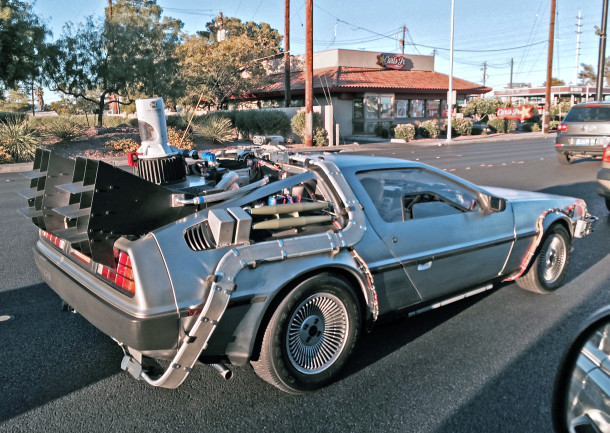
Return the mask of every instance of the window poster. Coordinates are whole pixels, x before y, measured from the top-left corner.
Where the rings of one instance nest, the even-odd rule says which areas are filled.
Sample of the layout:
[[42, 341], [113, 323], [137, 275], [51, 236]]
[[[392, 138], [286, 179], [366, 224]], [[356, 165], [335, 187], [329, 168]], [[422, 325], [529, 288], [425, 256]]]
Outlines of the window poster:
[[407, 116], [407, 101], [405, 100], [397, 100], [396, 103], [396, 117], [399, 118], [406, 118]]

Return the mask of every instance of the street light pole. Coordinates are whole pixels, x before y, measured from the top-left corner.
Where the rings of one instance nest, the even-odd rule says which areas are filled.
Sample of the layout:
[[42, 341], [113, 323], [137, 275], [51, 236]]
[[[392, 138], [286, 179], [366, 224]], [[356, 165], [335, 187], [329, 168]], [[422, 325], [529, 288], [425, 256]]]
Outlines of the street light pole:
[[602, 101], [603, 97], [603, 85], [605, 66], [605, 59], [606, 37], [607, 22], [608, 8], [608, 0], [604, 0], [603, 4], [602, 19], [602, 28], [596, 30], [596, 34], [600, 36], [600, 43], [598, 63], [598, 69], [596, 87], [596, 101]]
[[454, 35], [454, 12], [455, 0], [452, 0], [451, 7], [451, 15], [450, 38], [450, 48], [449, 81], [447, 99], [447, 107], [448, 111], [447, 116], [448, 120], [447, 129], [447, 144], [451, 144], [452, 126], [452, 115], [454, 102], [453, 99], [453, 57]]
[[546, 88], [545, 97], [545, 108], [543, 118], [543, 133], [549, 133], [550, 125], [550, 115], [552, 75], [553, 46], [554, 38], [556, 0], [551, 0], [551, 7], [550, 24], [549, 33], [549, 43], [548, 50], [547, 71]]
[[304, 144], [307, 148], [313, 146], [313, 0], [306, 0], [306, 58], [305, 81], [305, 129]]

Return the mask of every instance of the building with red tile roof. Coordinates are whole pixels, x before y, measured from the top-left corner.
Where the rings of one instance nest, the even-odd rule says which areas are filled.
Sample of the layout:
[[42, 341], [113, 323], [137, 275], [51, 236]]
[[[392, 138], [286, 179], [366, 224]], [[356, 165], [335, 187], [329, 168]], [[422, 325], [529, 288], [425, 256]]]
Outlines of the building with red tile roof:
[[[377, 123], [388, 124], [412, 123], [417, 120], [440, 118], [446, 113], [446, 102], [449, 85], [449, 76], [434, 71], [434, 56], [404, 55], [338, 49], [314, 53], [313, 89], [314, 95], [314, 105], [325, 107], [332, 106], [334, 122], [339, 123], [342, 135], [372, 134]], [[252, 90], [246, 99], [257, 102], [260, 108], [283, 107], [284, 95], [284, 78], [282, 61], [278, 61], [269, 67], [275, 73], [270, 73], [266, 84]], [[292, 106], [304, 106], [305, 76], [302, 58], [293, 58], [290, 89]], [[471, 82], [453, 77], [453, 89], [456, 93], [458, 103], [472, 96], [485, 94], [492, 89]]]

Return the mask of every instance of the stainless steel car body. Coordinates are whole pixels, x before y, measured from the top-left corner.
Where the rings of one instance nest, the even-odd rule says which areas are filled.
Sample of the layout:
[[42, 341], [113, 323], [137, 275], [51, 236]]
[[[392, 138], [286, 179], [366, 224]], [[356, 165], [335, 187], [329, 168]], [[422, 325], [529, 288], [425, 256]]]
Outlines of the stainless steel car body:
[[573, 106], [561, 123], [558, 128], [555, 147], [559, 161], [563, 163], [571, 163], [575, 158], [587, 156], [592, 157], [601, 157], [604, 151], [604, 148], [610, 144], [610, 103], [606, 102], [587, 102]]
[[[573, 238], [588, 235], [591, 225], [585, 202], [573, 198], [495, 188], [482, 188], [424, 164], [396, 159], [324, 154], [315, 156], [292, 156], [290, 162], [298, 165], [280, 165], [288, 177], [185, 216], [139, 237], [120, 237], [113, 246], [131, 257], [136, 294], [128, 296], [99, 277], [96, 262], [82, 263], [69, 243], [53, 245], [43, 231], [35, 249], [36, 261], [46, 282], [68, 303], [98, 328], [115, 339], [126, 351], [123, 368], [154, 385], [172, 388], [183, 382], [197, 360], [213, 363], [223, 359], [242, 366], [254, 356], [265, 326], [277, 305], [295, 285], [318, 273], [332, 271], [349, 282], [361, 303], [365, 321], [370, 325], [381, 315], [402, 311], [415, 313], [442, 304], [441, 300], [453, 299], [491, 287], [493, 283], [520, 277], [526, 269], [543, 235], [549, 227], [560, 223]], [[207, 227], [211, 215], [237, 208], [251, 211], [253, 205], [308, 183], [315, 183], [323, 201], [328, 203], [334, 223], [312, 224], [313, 230], [282, 232], [267, 238], [199, 249], [188, 240], [187, 233]], [[450, 213], [388, 222], [362, 181], [363, 176], [380, 175], [394, 176], [400, 170], [434, 178], [430, 186], [452, 185], [458, 193]], [[158, 377], [153, 377], [141, 366], [146, 356], [171, 360], [170, 367]], [[400, 204], [406, 196], [387, 181], [383, 192], [400, 198]], [[441, 190], [424, 192], [429, 199]]]

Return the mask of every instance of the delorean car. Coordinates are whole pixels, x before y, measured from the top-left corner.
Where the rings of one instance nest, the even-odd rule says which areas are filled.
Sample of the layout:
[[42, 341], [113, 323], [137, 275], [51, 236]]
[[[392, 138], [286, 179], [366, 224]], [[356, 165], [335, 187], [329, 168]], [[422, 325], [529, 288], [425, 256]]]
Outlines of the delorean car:
[[178, 388], [198, 362], [212, 365], [225, 376], [230, 376], [229, 365], [251, 365], [261, 378], [288, 393], [304, 393], [331, 383], [348, 361], [361, 333], [371, 329], [380, 317], [396, 313], [414, 315], [513, 281], [524, 289], [547, 294], [560, 287], [568, 266], [573, 239], [589, 235], [594, 220], [582, 199], [497, 188], [484, 188], [424, 164], [404, 160], [333, 153], [300, 154], [263, 146], [218, 153], [184, 152], [168, 145], [162, 99], [137, 100], [142, 147], [130, 159], [134, 173], [87, 158], [69, 159], [45, 150], [37, 150], [28, 190], [24, 191], [29, 206], [22, 211], [39, 227], [40, 237], [34, 248], [34, 258], [46, 283], [62, 298], [64, 309], [76, 311], [119, 344], [124, 353], [121, 367], [138, 379], [163, 388]]

